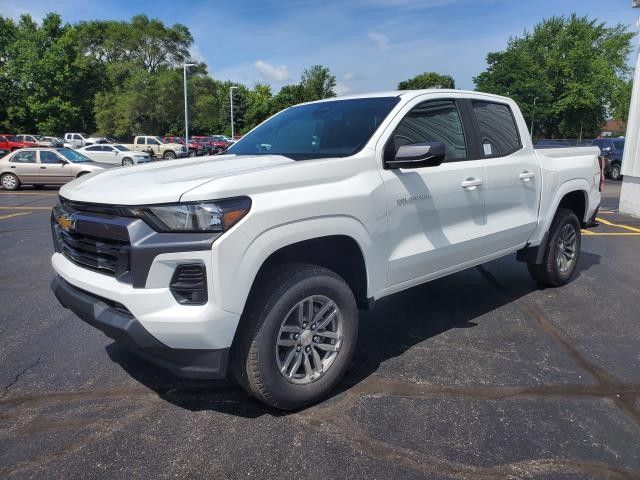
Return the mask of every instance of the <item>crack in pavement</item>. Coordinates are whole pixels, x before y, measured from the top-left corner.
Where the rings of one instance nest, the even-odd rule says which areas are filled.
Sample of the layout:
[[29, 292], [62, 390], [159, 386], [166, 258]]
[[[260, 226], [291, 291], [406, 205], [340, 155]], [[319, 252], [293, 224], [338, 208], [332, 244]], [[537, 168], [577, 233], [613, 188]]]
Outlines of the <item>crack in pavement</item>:
[[40, 364], [42, 358], [41, 354], [33, 364], [26, 367], [21, 371], [17, 374], [16, 374], [14, 378], [11, 382], [4, 386], [4, 391], [0, 398], [4, 398], [9, 392], [10, 388], [18, 382], [21, 376], [25, 374], [26, 372]]

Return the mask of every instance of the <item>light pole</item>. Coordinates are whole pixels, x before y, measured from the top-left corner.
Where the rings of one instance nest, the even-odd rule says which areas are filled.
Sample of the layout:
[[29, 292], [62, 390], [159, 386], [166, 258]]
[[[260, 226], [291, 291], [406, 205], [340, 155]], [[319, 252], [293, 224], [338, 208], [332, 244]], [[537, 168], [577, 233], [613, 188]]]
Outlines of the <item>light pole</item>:
[[234, 138], [234, 123], [233, 104], [233, 91], [234, 89], [238, 89], [240, 87], [235, 86], [231, 86], [230, 89], [230, 109], [231, 129], [231, 133], [232, 141]]
[[188, 155], [188, 140], [189, 136], [188, 131], [188, 116], [187, 93], [187, 68], [196, 65], [194, 64], [185, 63], [183, 66], [184, 90], [184, 98], [185, 120], [185, 147], [187, 150]]
[[534, 97], [532, 113], [531, 119], [530, 134], [533, 142], [533, 134], [534, 124], [535, 108], [538, 97]]

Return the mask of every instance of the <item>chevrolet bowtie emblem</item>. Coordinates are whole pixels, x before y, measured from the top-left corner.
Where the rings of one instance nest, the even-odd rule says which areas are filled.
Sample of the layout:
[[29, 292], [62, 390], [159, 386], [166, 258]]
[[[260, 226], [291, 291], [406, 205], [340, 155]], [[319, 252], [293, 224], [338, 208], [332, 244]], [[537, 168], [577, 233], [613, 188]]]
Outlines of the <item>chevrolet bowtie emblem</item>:
[[73, 217], [62, 214], [57, 217], [56, 220], [58, 224], [63, 230], [67, 231], [74, 230], [76, 221]]

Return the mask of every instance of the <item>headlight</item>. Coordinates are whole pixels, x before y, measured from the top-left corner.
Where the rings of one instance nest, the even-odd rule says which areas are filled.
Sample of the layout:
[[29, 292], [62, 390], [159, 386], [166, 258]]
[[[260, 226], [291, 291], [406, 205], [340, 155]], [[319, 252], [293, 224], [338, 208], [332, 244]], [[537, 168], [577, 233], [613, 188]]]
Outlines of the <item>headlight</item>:
[[247, 196], [238, 198], [208, 202], [184, 203], [148, 206], [144, 207], [126, 207], [127, 215], [143, 219], [147, 223], [155, 230], [161, 232], [222, 232], [228, 230], [245, 216], [250, 211], [251, 201]]

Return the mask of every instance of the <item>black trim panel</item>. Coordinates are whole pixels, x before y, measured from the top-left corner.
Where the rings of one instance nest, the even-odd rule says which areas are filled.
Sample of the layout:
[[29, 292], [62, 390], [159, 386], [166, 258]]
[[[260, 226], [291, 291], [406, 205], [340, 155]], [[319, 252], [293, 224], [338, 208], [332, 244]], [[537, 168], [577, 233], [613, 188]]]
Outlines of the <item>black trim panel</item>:
[[147, 360], [170, 371], [176, 375], [187, 378], [220, 379], [226, 377], [229, 349], [174, 349], [166, 346], [150, 334], [124, 307], [75, 287], [57, 275], [51, 282], [52, 290], [62, 306], [69, 309], [85, 322], [100, 330], [106, 335]]

